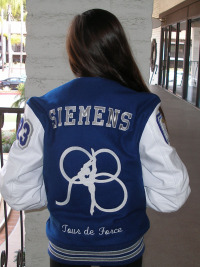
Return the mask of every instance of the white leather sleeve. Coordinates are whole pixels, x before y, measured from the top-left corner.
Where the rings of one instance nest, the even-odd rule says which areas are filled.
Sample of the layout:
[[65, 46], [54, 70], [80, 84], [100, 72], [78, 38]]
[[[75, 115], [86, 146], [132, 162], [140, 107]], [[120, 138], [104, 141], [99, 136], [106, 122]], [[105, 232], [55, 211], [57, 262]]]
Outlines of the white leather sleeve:
[[[45, 206], [47, 201], [43, 178], [43, 146], [44, 130], [39, 120], [35, 115], [31, 108], [27, 104], [26, 106], [24, 116], [24, 126], [19, 133], [22, 139], [21, 144], [19, 140], [15, 141], [12, 146], [7, 161], [3, 167], [0, 171], [0, 191], [4, 199], [13, 209], [18, 210], [24, 210], [37, 209]], [[26, 127], [28, 125], [29, 131], [28, 133]]]
[[147, 206], [157, 211], [166, 212], [172, 212], [177, 210], [184, 204], [188, 197], [190, 193], [189, 179], [187, 171], [185, 166], [179, 157], [175, 149], [166, 142], [158, 124], [156, 117], [160, 104], [155, 108], [146, 125], [141, 138], [140, 143], [140, 153], [142, 168], [144, 185], [146, 197]]

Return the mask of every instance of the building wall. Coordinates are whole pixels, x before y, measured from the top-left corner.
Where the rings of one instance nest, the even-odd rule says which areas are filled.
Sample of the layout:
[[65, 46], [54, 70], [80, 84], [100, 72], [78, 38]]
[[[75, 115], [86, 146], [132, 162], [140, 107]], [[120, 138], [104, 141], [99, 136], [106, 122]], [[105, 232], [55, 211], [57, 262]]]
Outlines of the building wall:
[[159, 0], [160, 6], [160, 13], [164, 12], [177, 5], [187, 0]]
[[[103, 0], [99, 1], [95, 0], [59, 0], [55, 1], [51, 0], [36, 0], [32, 1], [28, 0], [27, 3], [28, 14], [27, 19], [27, 37], [26, 50], [27, 54], [26, 69], [27, 75], [26, 92], [27, 97], [35, 96], [39, 96], [60, 85], [70, 80], [73, 76], [70, 70], [65, 49], [65, 39], [67, 29], [72, 18], [76, 14], [92, 8], [102, 8], [110, 11], [117, 15], [124, 27], [130, 41], [134, 56], [145, 79], [148, 83], [149, 75], [150, 52], [151, 38], [151, 20], [153, 5], [153, 0]], [[30, 212], [26, 213], [26, 267], [39, 266], [48, 266], [47, 244], [48, 242], [45, 236], [45, 223], [48, 217], [48, 212], [45, 210], [38, 212]]]
[[154, 0], [153, 3], [153, 8], [152, 17], [155, 18], [159, 18], [160, 10], [160, 4], [161, 0]]
[[166, 11], [171, 8], [181, 3], [187, 1], [185, 0], [154, 0], [153, 3], [153, 10], [152, 17], [155, 18], [159, 18], [159, 14]]
[[[65, 47], [65, 38], [68, 26], [74, 15], [85, 10], [98, 7], [109, 10], [119, 17], [120, 20], [124, 26], [131, 44], [132, 49], [137, 62], [147, 82], [149, 75], [149, 61], [151, 29], [151, 19], [153, 0], [150, 1], [146, 0], [135, 1], [129, 0], [103, 0], [99, 1], [95, 0], [84, 0], [84, 6], [82, 5], [80, 0], [60, 0], [56, 1], [46, 0], [41, 1], [36, 0], [34, 1], [27, 1], [28, 16], [27, 17], [27, 37], [26, 50], [28, 55], [26, 63], [26, 69], [28, 78], [26, 85], [26, 95], [29, 97], [33, 95], [41, 95], [67, 81], [73, 78], [73, 76], [69, 68]], [[145, 8], [148, 12], [143, 12]]]
[[155, 18], [159, 18], [159, 14], [166, 11], [175, 6], [187, 0], [154, 0], [153, 5], [153, 10], [152, 17]]

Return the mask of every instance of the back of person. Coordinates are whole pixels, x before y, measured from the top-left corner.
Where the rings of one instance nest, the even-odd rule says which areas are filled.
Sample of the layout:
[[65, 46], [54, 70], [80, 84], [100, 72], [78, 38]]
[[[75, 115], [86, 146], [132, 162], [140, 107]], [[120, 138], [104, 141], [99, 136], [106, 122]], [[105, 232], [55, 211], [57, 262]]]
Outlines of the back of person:
[[[41, 121], [45, 130], [44, 139], [44, 163], [43, 172], [45, 185], [47, 193], [48, 207], [51, 215], [47, 227], [47, 234], [52, 243], [59, 244], [68, 249], [72, 246], [79, 250], [85, 245], [91, 250], [107, 250], [126, 249], [137, 242], [142, 237], [149, 227], [149, 223], [146, 214], [146, 205], [144, 187], [142, 177], [142, 171], [139, 154], [139, 144], [142, 133], [149, 116], [160, 101], [155, 95], [147, 93], [137, 93], [111, 80], [93, 77], [76, 79], [52, 91], [43, 97], [30, 99], [28, 104]], [[58, 235], [60, 239], [56, 240]]]
[[50, 215], [46, 227], [46, 231], [49, 242], [48, 250], [51, 260], [50, 267], [56, 267], [81, 265], [120, 266], [141, 266], [144, 249], [143, 236], [149, 228], [149, 221], [146, 214], [146, 205], [161, 212], [171, 212], [177, 210], [184, 204], [190, 193], [189, 180], [186, 168], [180, 159], [174, 148], [170, 146], [169, 139], [159, 98], [148, 90], [133, 58], [121, 24], [114, 15], [105, 10], [95, 9], [76, 16], [72, 23], [67, 40], [67, 49], [71, 68], [75, 75], [75, 79], [56, 88], [43, 96], [30, 98], [27, 103], [24, 116], [21, 122], [17, 135], [17, 139], [14, 143], [9, 155], [9, 159], [1, 172], [0, 186], [3, 197], [13, 209], [35, 209], [47, 205]]

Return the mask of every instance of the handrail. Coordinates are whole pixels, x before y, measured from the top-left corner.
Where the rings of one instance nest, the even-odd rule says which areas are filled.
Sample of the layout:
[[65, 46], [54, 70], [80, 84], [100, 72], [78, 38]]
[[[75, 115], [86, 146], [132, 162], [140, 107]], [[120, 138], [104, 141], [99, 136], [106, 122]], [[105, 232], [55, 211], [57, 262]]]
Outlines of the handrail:
[[[16, 129], [17, 131], [20, 122], [21, 116], [21, 115], [24, 111], [24, 109], [22, 108], [5, 108], [1, 107], [0, 110], [0, 149], [1, 163], [1, 167], [3, 167], [4, 160], [3, 159], [3, 154], [2, 135], [2, 129], [4, 125], [4, 114], [7, 113], [13, 113], [17, 114], [16, 125]], [[1, 253], [1, 267], [7, 267], [8, 261], [8, 224], [7, 205], [5, 201], [4, 202], [4, 207], [5, 227], [5, 251], [4, 249]], [[22, 267], [23, 265], [23, 251], [24, 247], [23, 240], [23, 214], [21, 210], [20, 213], [20, 218], [21, 238], [21, 247], [18, 251], [17, 260], [17, 265], [18, 267]]]

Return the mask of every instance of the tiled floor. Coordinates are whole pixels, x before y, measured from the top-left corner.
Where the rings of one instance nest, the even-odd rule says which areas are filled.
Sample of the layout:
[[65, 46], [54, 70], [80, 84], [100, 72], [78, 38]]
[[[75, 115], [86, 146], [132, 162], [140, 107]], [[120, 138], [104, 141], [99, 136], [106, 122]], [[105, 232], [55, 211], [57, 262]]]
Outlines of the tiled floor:
[[152, 92], [156, 93], [162, 99], [162, 105], [166, 118], [170, 137], [171, 145], [175, 147], [179, 155], [185, 164], [188, 170], [190, 178], [191, 194], [185, 205], [178, 212], [166, 214], [159, 213], [149, 209], [148, 213], [151, 223], [151, 227], [145, 238], [146, 250], [144, 256], [144, 262], [143, 267], [200, 267], [200, 110], [194, 107], [190, 104], [169, 93], [164, 89], [157, 86], [152, 86], [151, 88]]

